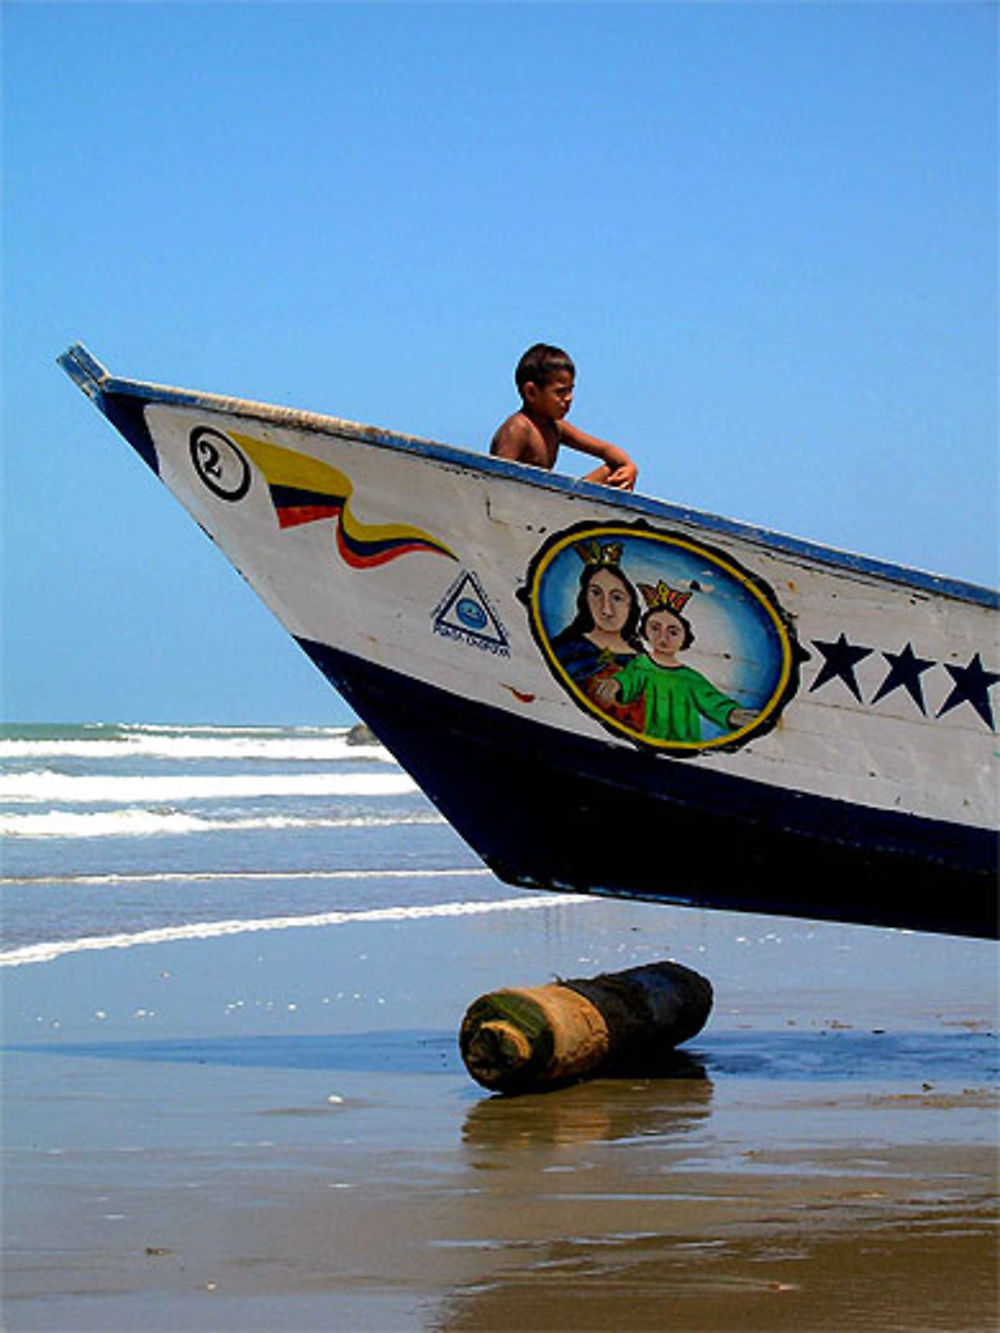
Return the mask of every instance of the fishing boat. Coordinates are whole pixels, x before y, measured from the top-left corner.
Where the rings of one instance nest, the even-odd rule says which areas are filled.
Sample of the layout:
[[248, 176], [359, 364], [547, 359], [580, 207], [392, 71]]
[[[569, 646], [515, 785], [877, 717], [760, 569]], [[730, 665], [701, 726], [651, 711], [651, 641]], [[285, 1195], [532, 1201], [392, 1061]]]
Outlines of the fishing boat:
[[997, 934], [997, 742], [991, 689], [998, 683], [996, 591], [843, 552], [673, 504], [329, 416], [114, 377], [78, 344], [59, 358], [61, 365], [245, 577], [305, 652], [497, 877], [513, 885], [733, 910], [994, 938]]

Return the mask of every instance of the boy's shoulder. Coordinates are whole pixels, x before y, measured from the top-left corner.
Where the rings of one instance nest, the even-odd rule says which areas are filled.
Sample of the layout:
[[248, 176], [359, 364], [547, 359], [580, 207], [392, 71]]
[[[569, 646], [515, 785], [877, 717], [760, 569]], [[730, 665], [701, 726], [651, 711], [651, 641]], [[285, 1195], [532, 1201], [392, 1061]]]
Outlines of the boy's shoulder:
[[528, 434], [537, 429], [522, 408], [518, 409], [505, 419], [497, 429], [494, 435], [494, 440], [507, 435], [521, 435]]
[[[552, 465], [555, 450], [550, 446], [536, 423], [521, 409], [511, 414], [497, 429], [491, 442], [491, 454], [498, 456], [548, 467]], [[552, 442], [558, 446], [558, 439]]]

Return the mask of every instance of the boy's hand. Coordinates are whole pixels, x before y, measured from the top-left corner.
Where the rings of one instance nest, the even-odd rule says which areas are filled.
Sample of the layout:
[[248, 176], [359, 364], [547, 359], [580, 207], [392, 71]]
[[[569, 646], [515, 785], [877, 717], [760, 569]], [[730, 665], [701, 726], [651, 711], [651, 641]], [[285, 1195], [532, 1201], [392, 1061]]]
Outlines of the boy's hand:
[[626, 455], [623, 461], [613, 463], [605, 463], [583, 478], [584, 480], [628, 491], [633, 490], [637, 477], [637, 467]]
[[634, 488], [637, 477], [637, 467], [631, 460], [627, 460], [609, 472], [607, 479], [604, 484], [631, 492]]

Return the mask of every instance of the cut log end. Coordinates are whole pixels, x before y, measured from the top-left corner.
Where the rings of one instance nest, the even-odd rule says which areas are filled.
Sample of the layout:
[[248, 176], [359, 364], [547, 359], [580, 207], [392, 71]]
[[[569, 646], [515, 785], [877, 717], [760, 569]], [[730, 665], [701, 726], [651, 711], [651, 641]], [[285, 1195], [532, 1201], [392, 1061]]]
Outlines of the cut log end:
[[531, 1061], [532, 1049], [528, 1036], [508, 1020], [490, 1020], [482, 1023], [474, 1029], [463, 1051], [464, 1060], [472, 1076], [485, 1086], [492, 1087], [505, 1077], [513, 1077]]

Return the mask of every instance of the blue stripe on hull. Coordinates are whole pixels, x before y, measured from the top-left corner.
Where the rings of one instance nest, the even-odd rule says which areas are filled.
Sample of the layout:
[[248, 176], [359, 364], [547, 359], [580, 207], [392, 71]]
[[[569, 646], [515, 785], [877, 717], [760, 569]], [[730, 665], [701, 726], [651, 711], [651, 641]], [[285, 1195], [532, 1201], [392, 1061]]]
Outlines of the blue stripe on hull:
[[499, 877], [513, 884], [716, 908], [897, 927], [986, 938], [997, 938], [997, 838], [989, 831], [798, 793], [563, 732], [463, 699], [315, 642], [299, 640], [303, 649], [410, 772], [442, 813]]

